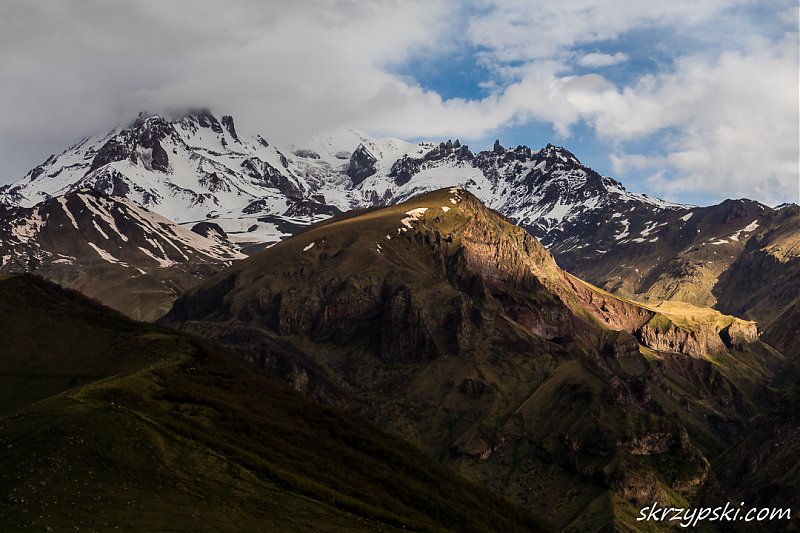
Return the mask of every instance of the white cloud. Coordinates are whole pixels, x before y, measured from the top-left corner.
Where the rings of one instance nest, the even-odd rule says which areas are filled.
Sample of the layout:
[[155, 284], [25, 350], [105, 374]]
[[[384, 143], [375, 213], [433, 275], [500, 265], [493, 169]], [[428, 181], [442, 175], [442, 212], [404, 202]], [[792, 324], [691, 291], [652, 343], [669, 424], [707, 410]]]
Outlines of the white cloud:
[[650, 169], [654, 174], [651, 183], [659, 193], [673, 196], [690, 191], [700, 191], [723, 196], [748, 196], [772, 203], [798, 200], [798, 141], [800, 134], [798, 123], [798, 56], [795, 37], [789, 36], [778, 46], [759, 46], [746, 53], [731, 52], [714, 59], [699, 56], [685, 58], [679, 62], [675, 71], [651, 78], [625, 90], [606, 89], [580, 103], [584, 113], [588, 113], [599, 135], [618, 140], [632, 139], [668, 128], [670, 133], [661, 149], [649, 154], [618, 154], [612, 157], [613, 169], [623, 175], [632, 170]]
[[[457, 137], [476, 140], [509, 125], [536, 120], [551, 123], [567, 146], [571, 134], [588, 125], [613, 150], [612, 169], [622, 174], [649, 172], [654, 190], [671, 196], [700, 191], [797, 201], [798, 127], [797, 6], [786, 0], [778, 0], [777, 13], [767, 26], [753, 21], [746, 12], [758, 3], [724, 0], [695, 1], [587, 0], [560, 3], [524, 0], [488, 0], [435, 2], [386, 0], [242, 1], [223, 4], [209, 0], [163, 2], [86, 0], [72, 4], [40, 0], [9, 0], [0, 5], [0, 173], [14, 179], [46, 156], [85, 135], [117, 124], [144, 108], [153, 111], [200, 106], [235, 115], [240, 126], [289, 143], [316, 132], [348, 126], [405, 137]], [[446, 56], [456, 50], [473, 50], [493, 76], [481, 82], [489, 95], [479, 99], [448, 99], [392, 72], [396, 65], [430, 58]], [[631, 31], [646, 30], [652, 46], [678, 56], [645, 74], [613, 82], [597, 74], [576, 76], [576, 66], [596, 68], [625, 62], [630, 69], [634, 50], [622, 48], [602, 53]], [[658, 147], [638, 154], [627, 147], [647, 137], [661, 141]], [[774, 36], [789, 31], [779, 43]]]
[[689, 28], [702, 24], [717, 16], [721, 11], [747, 1], [715, 0], [705, 0], [701, 2], [694, 0], [649, 1], [637, 0], [586, 0], [563, 2], [520, 0], [483, 0], [478, 3], [481, 15], [471, 19], [468, 30], [471, 40], [485, 48], [487, 55], [500, 62], [515, 61], [528, 61], [552, 57], [576, 45], [611, 40], [634, 28], [642, 29], [647, 27], [666, 26]]
[[602, 67], [614, 65], [626, 61], [628, 58], [627, 54], [619, 52], [613, 54], [608, 54], [595, 52], [584, 55], [579, 61], [580, 65], [587, 67]]
[[[12, 0], [0, 3], [0, 114], [0, 172], [19, 175], [48, 154], [44, 150], [59, 150], [83, 136], [133, 118], [139, 110], [162, 111], [168, 109], [207, 106], [218, 112], [234, 114], [242, 126], [287, 139], [362, 118], [384, 97], [399, 91], [424, 97], [424, 93], [402, 83], [385, 66], [405, 60], [411, 52], [423, 53], [439, 45], [448, 25], [448, 3], [343, 0], [219, 2], [208, 0], [158, 2], [87, 0], [71, 4], [41, 0]], [[34, 161], [20, 151], [29, 147], [40, 152]]]

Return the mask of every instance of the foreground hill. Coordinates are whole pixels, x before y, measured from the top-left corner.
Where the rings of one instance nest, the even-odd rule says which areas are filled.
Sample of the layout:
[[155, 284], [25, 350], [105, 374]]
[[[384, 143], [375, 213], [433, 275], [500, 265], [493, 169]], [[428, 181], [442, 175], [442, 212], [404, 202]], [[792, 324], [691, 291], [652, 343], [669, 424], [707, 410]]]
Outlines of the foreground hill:
[[0, 276], [0, 381], [0, 447], [0, 528], [4, 531], [86, 530], [168, 531], [492, 531], [535, 531], [544, 529], [544, 523], [444, 469], [413, 447], [358, 418], [316, 404], [270, 378], [253, 366], [197, 339], [159, 327], [133, 322], [77, 294], [31, 276]]
[[656, 500], [665, 505], [687, 506], [706, 498], [722, 502], [729, 488], [717, 483], [715, 460], [736, 440], [745, 436], [749, 419], [767, 410], [771, 397], [767, 385], [786, 359], [758, 339], [755, 324], [707, 309], [674, 302], [646, 305], [615, 297], [564, 272], [537, 239], [484, 206], [473, 194], [453, 187], [426, 194], [395, 206], [334, 218], [239, 263], [195, 287], [178, 301], [162, 322], [221, 341], [313, 397], [364, 414], [382, 426], [413, 441], [448, 466], [538, 512], [552, 516], [559, 527], [587, 531], [635, 529], [637, 509]]

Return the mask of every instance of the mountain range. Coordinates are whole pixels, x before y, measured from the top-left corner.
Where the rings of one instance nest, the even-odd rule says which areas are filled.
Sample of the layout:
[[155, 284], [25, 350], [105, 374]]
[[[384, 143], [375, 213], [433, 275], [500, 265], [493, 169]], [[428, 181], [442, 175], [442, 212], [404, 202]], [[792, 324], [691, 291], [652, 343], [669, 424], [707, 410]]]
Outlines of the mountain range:
[[[273, 508], [275, 529], [305, 516], [299, 527], [315, 529], [525, 530], [638, 531], [637, 510], [655, 501], [684, 508], [734, 499], [772, 506], [800, 506], [794, 450], [800, 445], [796, 411], [800, 317], [800, 208], [793, 204], [772, 208], [744, 198], [699, 208], [627, 191], [618, 181], [594, 172], [564, 148], [494, 147], [477, 153], [457, 140], [411, 143], [349, 131], [286, 147], [237, 130], [233, 118], [200, 110], [174, 117], [141, 114], [129, 124], [86, 139], [30, 171], [21, 181], [0, 187], [0, 266], [4, 336], [13, 349], [2, 356], [8, 408], [0, 420], [13, 451], [47, 433], [48, 441], [81, 442], [84, 432], [93, 436], [88, 449], [35, 444], [36, 454], [54, 463], [46, 480], [23, 468], [36, 457], [14, 452], [1, 483], [15, 493], [0, 514], [24, 524], [28, 502], [61, 501], [57, 466], [84, 471], [102, 457], [102, 480], [81, 475], [100, 511], [127, 520], [122, 501], [102, 494], [106, 483], [134, 510], [152, 509], [143, 523], [159, 524], [168, 511], [141, 488], [158, 480], [160, 494], [180, 501], [181, 530], [214, 523], [221, 529], [251, 528]], [[144, 467], [133, 486], [119, 481], [155, 453], [161, 467]], [[57, 525], [73, 524], [58, 505], [40, 516]], [[83, 509], [80, 524], [100, 528], [97, 512]], [[231, 511], [214, 514], [199, 503], [206, 496]], [[109, 432], [125, 435], [122, 446], [105, 451]], [[371, 498], [358, 486], [392, 488]], [[192, 476], [203, 482], [195, 493], [185, 488]], [[351, 479], [345, 465], [365, 461]], [[28, 275], [32, 272], [85, 295]], [[30, 488], [56, 482], [54, 492]]]
[[[248, 253], [283, 239], [318, 221], [348, 210], [392, 204], [441, 187], [460, 186], [538, 238], [568, 271], [614, 293], [647, 301], [675, 299], [755, 319], [766, 332], [772, 323], [785, 325], [788, 316], [796, 316], [798, 304], [781, 286], [798, 281], [799, 252], [795, 228], [800, 227], [800, 214], [795, 204], [773, 208], [748, 200], [728, 200], [715, 206], [699, 207], [676, 204], [626, 190], [619, 182], [592, 171], [567, 150], [550, 145], [536, 151], [524, 146], [505, 148], [497, 141], [492, 149], [475, 153], [458, 141], [410, 143], [395, 139], [376, 139], [354, 131], [314, 138], [303, 146], [277, 147], [263, 136], [239, 133], [231, 116], [216, 117], [204, 109], [171, 119], [143, 113], [128, 125], [85, 139], [33, 169], [20, 181], [0, 188], [0, 204], [30, 208], [49, 198], [72, 194], [88, 188], [113, 200], [126, 199], [190, 229], [203, 221], [223, 230], [218, 234]], [[737, 284], [725, 281], [744, 277], [759, 285], [758, 297], [740, 298]], [[133, 316], [153, 318], [166, 307], [160, 302], [156, 309], [133, 310]], [[774, 263], [783, 274], [776, 277], [770, 269], [755, 269], [753, 264]], [[773, 335], [774, 340], [789, 349], [789, 343]], [[9, 269], [5, 259], [0, 268]]]
[[354, 131], [312, 139], [305, 147], [278, 148], [260, 135], [240, 136], [230, 115], [218, 119], [205, 110], [172, 120], [142, 114], [130, 125], [88, 138], [34, 168], [23, 179], [0, 189], [0, 197], [5, 203], [30, 207], [45, 199], [90, 187], [111, 196], [128, 198], [180, 224], [211, 220], [242, 240], [275, 242], [296, 224], [305, 225], [343, 211], [398, 202], [423, 192], [447, 186], [461, 186], [471, 191], [489, 206], [529, 229], [548, 246], [565, 240], [566, 222], [594, 213], [637, 215], [643, 209], [658, 212], [682, 207], [652, 197], [630, 193], [619, 183], [584, 166], [568, 150], [550, 145], [538, 151], [522, 146], [507, 150], [497, 142], [492, 150], [475, 153], [458, 141], [412, 144], [392, 138], [374, 139]]

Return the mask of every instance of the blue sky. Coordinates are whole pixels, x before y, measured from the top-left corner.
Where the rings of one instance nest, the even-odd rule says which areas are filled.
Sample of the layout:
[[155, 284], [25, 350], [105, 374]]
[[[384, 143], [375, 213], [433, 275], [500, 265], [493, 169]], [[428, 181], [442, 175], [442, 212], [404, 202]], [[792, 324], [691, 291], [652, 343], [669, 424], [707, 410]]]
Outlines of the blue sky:
[[69, 4], [44, 0], [9, 0], [0, 4], [0, 184], [20, 178], [32, 167], [87, 135], [126, 123], [140, 111], [163, 112], [200, 106], [235, 116], [241, 130], [262, 133], [277, 143], [300, 143], [311, 136], [349, 128], [410, 140], [459, 138], [475, 148], [488, 147], [498, 137], [504, 145], [544, 146], [549, 142], [565, 146], [588, 165], [623, 182], [631, 190], [695, 204], [707, 204], [731, 197], [748, 197], [770, 204], [799, 201], [798, 6], [795, 0], [577, 0], [566, 2], [533, 0], [270, 0], [213, 1], [86, 0]]
[[[632, 24], [608, 38], [583, 36], [537, 57], [535, 53], [526, 58], [529, 63], [554, 58], [562, 64], [558, 75], [572, 77], [599, 76], [620, 92], [650, 79], [656, 84], [660, 78], [680, 75], [681, 65], [687, 58], [701, 58], [710, 66], [727, 54], [740, 54], [745, 58], [757, 47], [776, 50], [797, 45], [796, 7], [790, 2], [732, 3], [721, 6], [699, 21], [689, 25], [682, 18], [642, 19], [639, 24]], [[758, 184], [758, 176], [738, 176], [739, 187], [718, 187], [726, 180], [724, 164], [718, 173], [713, 164], [697, 169], [692, 181], [680, 183], [692, 169], [670, 164], [668, 145], [680, 143], [684, 128], [703, 128], [694, 124], [681, 125], [667, 122], [661, 127], [655, 126], [637, 135], [620, 137], [600, 131], [590, 116], [579, 118], [566, 129], [557, 129], [553, 121], [534, 116], [506, 122], [481, 135], [466, 139], [475, 149], [487, 149], [497, 137], [507, 147], [522, 144], [537, 148], [550, 142], [565, 146], [585, 163], [601, 173], [620, 178], [629, 189], [651, 192], [667, 198], [703, 205], [719, 201], [728, 196], [750, 196], [772, 204], [798, 200], [797, 154], [789, 148], [785, 169], [773, 172], [773, 185]], [[446, 53], [430, 54], [428, 50], [410, 56], [401, 64], [391, 66], [398, 75], [411, 79], [425, 90], [436, 93], [444, 100], [479, 101], [499, 92], [517, 80], [512, 77], [504, 80], [497, 72], [503, 67], [519, 68], [527, 62], [519, 57], [492, 61], [486, 58], [492, 47], [462, 39], [454, 46], [444, 49]], [[783, 62], [794, 98], [780, 103], [785, 114], [785, 128], [796, 137], [788, 140], [797, 144], [798, 99], [797, 68], [790, 62], [797, 57], [789, 53]], [[732, 98], [730, 106], [749, 106], [755, 116], [761, 111], [759, 99], [749, 100]], [[467, 31], [469, 15], [462, 9], [457, 24], [459, 31]], [[643, 162], [632, 167], [621, 162], [628, 154]], [[775, 98], [771, 91], [760, 95], [764, 101]], [[703, 89], [701, 79], [699, 91], [715, 91], [714, 83]], [[742, 70], [742, 83], [754, 73]], [[529, 25], [531, 33], [537, 31], [537, 22]], [[739, 132], [743, 138], [750, 133], [746, 127]], [[752, 142], [761, 144], [764, 140], [753, 135]], [[710, 123], [707, 128], [719, 128], [726, 125]], [[783, 171], [783, 180], [775, 177]]]

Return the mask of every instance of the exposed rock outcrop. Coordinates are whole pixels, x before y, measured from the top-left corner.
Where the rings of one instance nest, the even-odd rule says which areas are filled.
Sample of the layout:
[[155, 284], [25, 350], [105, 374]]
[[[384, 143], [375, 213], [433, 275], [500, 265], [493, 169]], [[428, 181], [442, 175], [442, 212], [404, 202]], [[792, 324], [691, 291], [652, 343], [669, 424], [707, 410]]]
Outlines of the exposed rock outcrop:
[[350, 163], [345, 173], [351, 178], [353, 185], [357, 185], [362, 182], [367, 178], [377, 172], [376, 164], [378, 159], [361, 143], [352, 154], [350, 158]]
[[224, 241], [228, 241], [228, 237], [224, 230], [217, 224], [210, 222], [200, 222], [191, 227], [191, 231], [207, 238], [212, 238]]
[[645, 346], [654, 350], [672, 352], [677, 352], [698, 358], [709, 357], [724, 351], [729, 348], [741, 351], [750, 343], [758, 341], [758, 336], [755, 323], [731, 318], [726, 326], [717, 322], [701, 322], [690, 325], [681, 325], [674, 322], [667, 316], [657, 314], [648, 322], [634, 332]]

